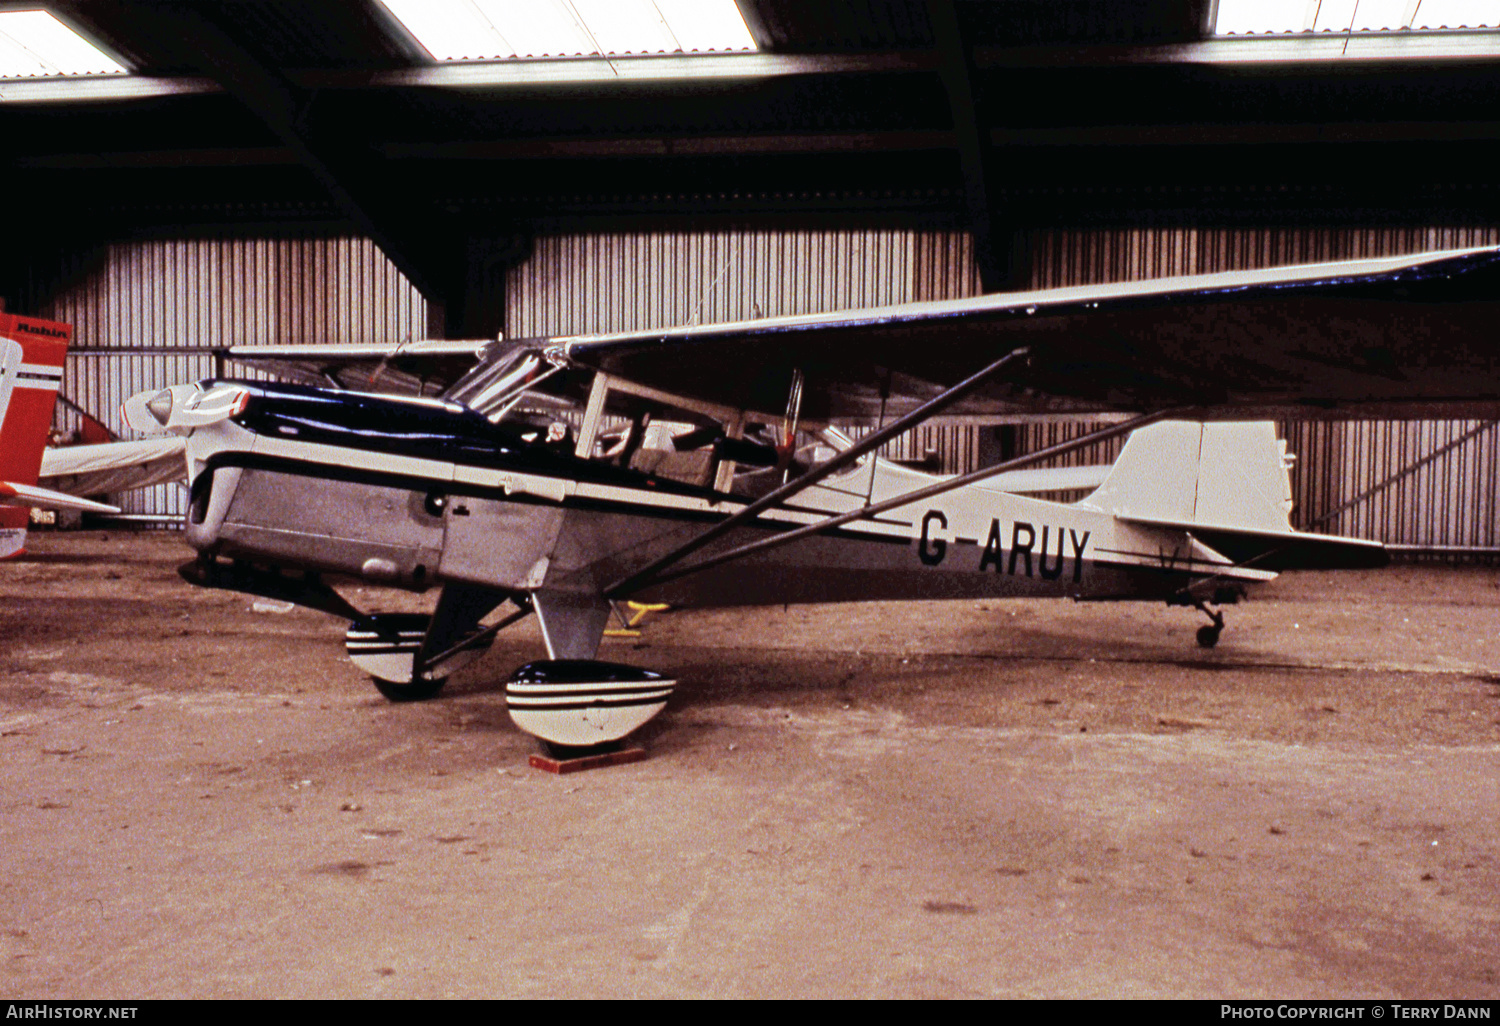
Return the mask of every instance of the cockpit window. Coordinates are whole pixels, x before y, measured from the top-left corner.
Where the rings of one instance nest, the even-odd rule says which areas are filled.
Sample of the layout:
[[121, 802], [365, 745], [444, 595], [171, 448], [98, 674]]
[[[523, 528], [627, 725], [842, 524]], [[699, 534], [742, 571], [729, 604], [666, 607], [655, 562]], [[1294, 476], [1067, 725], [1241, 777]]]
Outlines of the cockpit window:
[[[537, 348], [512, 344], [489, 355], [446, 393], [446, 398], [468, 406], [524, 444], [582, 458], [666, 481], [740, 495], [760, 494], [849, 447], [850, 439], [834, 430], [805, 425], [799, 429], [747, 419], [742, 411], [700, 403], [576, 368], [558, 368]], [[863, 460], [835, 476], [836, 482], [867, 467]]]

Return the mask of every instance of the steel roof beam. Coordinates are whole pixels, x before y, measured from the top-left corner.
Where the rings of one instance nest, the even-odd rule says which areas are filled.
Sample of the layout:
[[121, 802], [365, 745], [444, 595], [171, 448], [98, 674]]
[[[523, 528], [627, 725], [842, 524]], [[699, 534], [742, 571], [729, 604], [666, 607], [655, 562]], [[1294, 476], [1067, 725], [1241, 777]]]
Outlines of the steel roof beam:
[[1124, 46], [1070, 45], [991, 46], [975, 48], [974, 61], [979, 68], [1201, 64], [1222, 65], [1289, 64], [1308, 71], [1321, 65], [1332, 71], [1339, 65], [1381, 63], [1404, 65], [1450, 61], [1485, 62], [1500, 60], [1500, 30], [1462, 30], [1441, 32], [1294, 33], [1211, 39], [1194, 42]]
[[453, 61], [393, 70], [301, 70], [291, 73], [299, 84], [319, 88], [445, 88], [468, 89], [632, 84], [658, 82], [748, 80], [790, 76], [920, 72], [937, 70], [939, 56], [929, 51], [893, 51], [851, 54], [775, 54], [769, 53], [637, 56], [611, 58], [519, 59], [488, 61]]
[[[116, 10], [129, 15], [133, 30], [145, 41], [165, 35], [178, 42], [188, 40], [201, 63], [200, 71], [249, 110], [294, 154], [298, 163], [311, 173], [343, 212], [382, 249], [402, 273], [423, 293], [442, 295], [446, 275], [434, 267], [432, 247], [415, 245], [410, 232], [401, 230], [387, 200], [361, 165], [376, 157], [372, 150], [362, 162], [360, 154], [303, 130], [304, 117], [316, 96], [261, 60], [223, 28], [206, 16], [200, 4], [173, 4], [168, 10], [135, 4]], [[100, 3], [58, 0], [78, 21], [87, 24]]]
[[[280, 71], [287, 81], [303, 89], [372, 89], [431, 88], [483, 91], [701, 81], [750, 80], [779, 77], [930, 72], [942, 70], [943, 57], [934, 51], [892, 51], [871, 53], [684, 55], [445, 63], [384, 70], [291, 68]], [[1199, 64], [1286, 64], [1333, 67], [1338, 64], [1500, 61], [1500, 31], [1406, 34], [1346, 38], [1342, 36], [1224, 38], [1187, 43], [1120, 46], [1025, 45], [976, 47], [972, 52], [972, 69], [1087, 67]], [[212, 78], [192, 76], [112, 76], [101, 78], [12, 79], [0, 84], [0, 103], [90, 102], [220, 92], [224, 89]]]
[[[594, 158], [663, 158], [729, 155], [758, 156], [885, 152], [956, 151], [957, 139], [951, 130], [895, 130], [730, 136], [651, 136], [534, 138], [379, 144], [375, 150], [387, 159], [401, 161], [564, 160]], [[1033, 148], [1174, 146], [1190, 148], [1245, 145], [1365, 144], [1391, 142], [1492, 142], [1500, 140], [1500, 121], [1325, 122], [1311, 123], [1082, 125], [1063, 128], [996, 128], [986, 134], [993, 146]], [[8, 166], [27, 169], [66, 169], [296, 166], [299, 155], [288, 146], [247, 146], [138, 150], [94, 150], [13, 156]]]
[[1009, 267], [1000, 258], [986, 174], [988, 142], [982, 120], [971, 51], [964, 43], [953, 0], [928, 0], [928, 8], [941, 62], [940, 74], [948, 97], [954, 135], [960, 159], [968, 220], [974, 243], [974, 254], [984, 292], [998, 292], [1007, 282]]

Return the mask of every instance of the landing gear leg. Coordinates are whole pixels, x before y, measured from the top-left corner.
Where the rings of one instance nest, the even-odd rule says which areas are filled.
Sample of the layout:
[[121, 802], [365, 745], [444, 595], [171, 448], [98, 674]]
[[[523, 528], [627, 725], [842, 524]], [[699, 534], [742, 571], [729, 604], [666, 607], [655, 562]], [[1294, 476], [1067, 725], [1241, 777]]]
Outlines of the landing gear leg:
[[[436, 696], [450, 673], [485, 654], [499, 630], [530, 612], [530, 602], [501, 591], [460, 584], [447, 584], [432, 614], [368, 614], [353, 622], [346, 634], [346, 648], [352, 661], [370, 675], [379, 692], [393, 702], [421, 701]], [[519, 610], [488, 628], [480, 628], [480, 620], [508, 598], [513, 598]]]
[[611, 611], [610, 603], [599, 595], [554, 591], [538, 591], [531, 594], [537, 612], [550, 659], [557, 660], [574, 659], [591, 660], [595, 658]]

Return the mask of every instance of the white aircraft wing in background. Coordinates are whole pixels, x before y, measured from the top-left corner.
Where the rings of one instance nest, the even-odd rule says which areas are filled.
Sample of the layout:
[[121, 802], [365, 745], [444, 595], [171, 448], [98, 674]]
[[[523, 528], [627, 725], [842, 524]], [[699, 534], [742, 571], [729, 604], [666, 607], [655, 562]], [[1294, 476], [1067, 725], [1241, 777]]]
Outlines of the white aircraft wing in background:
[[164, 483], [185, 482], [187, 474], [183, 440], [179, 436], [50, 448], [43, 453], [38, 483], [62, 493], [79, 496], [117, 493]]

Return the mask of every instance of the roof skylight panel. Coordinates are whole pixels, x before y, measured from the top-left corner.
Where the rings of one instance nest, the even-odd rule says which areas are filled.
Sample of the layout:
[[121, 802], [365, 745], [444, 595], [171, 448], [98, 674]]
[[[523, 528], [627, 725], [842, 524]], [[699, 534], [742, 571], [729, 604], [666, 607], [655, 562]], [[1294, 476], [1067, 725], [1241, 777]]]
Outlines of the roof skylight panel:
[[498, 49], [497, 56], [530, 58], [584, 56], [599, 53], [598, 49], [579, 20], [565, 4], [554, 2], [518, 2], [514, 0], [472, 0], [472, 5], [479, 10], [503, 43]]
[[415, 37], [438, 61], [483, 60], [751, 51], [756, 47], [733, 0], [381, 0]]
[[674, 52], [680, 49], [652, 0], [572, 0], [572, 4], [598, 44], [600, 52], [613, 55], [624, 55]]
[[655, 4], [682, 49], [689, 52], [724, 51], [755, 51], [756, 45], [736, 5], [730, 0], [655, 0]]
[[1393, 31], [1405, 28], [1410, 17], [1411, 0], [1324, 0], [1314, 27], [1315, 31]]
[[0, 12], [0, 78], [98, 75], [124, 75], [130, 72], [45, 10]]
[[391, 12], [431, 54], [439, 59], [475, 59], [510, 55], [496, 52], [506, 44], [497, 38], [493, 28], [471, 3], [435, 3], [430, 0], [382, 0]]
[[1500, 28], [1500, 0], [1220, 0], [1213, 31], [1217, 35], [1235, 35], [1301, 33], [1390, 32]]
[[1213, 31], [1218, 35], [1275, 32], [1296, 32], [1311, 29], [1319, 6], [1316, 0], [1230, 0], [1219, 0]]
[[1500, 28], [1500, 0], [1422, 0], [1411, 21], [1411, 29]]

